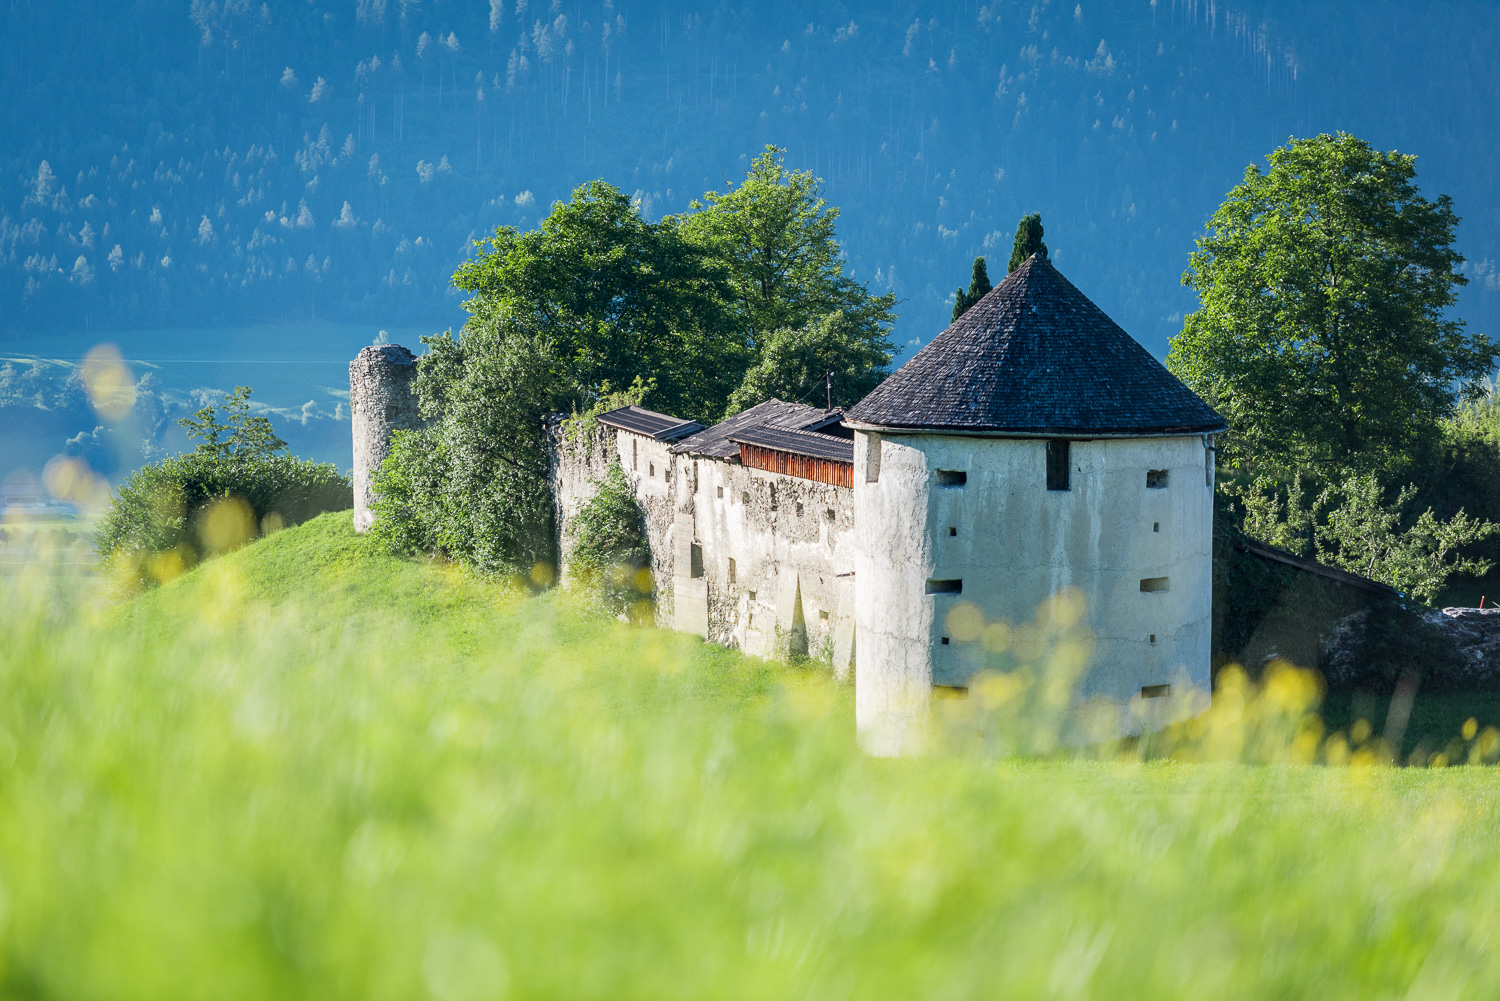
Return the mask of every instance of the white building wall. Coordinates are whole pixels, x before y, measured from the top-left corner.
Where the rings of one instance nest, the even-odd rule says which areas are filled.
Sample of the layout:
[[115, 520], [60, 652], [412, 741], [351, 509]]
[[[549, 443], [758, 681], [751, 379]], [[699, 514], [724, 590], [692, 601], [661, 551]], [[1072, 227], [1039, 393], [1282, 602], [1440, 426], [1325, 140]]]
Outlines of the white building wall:
[[[1047, 491], [1045, 441], [933, 435], [856, 434], [854, 495], [860, 545], [856, 560], [857, 717], [863, 743], [877, 753], [905, 753], [922, 747], [932, 685], [963, 687], [984, 661], [979, 644], [943, 643], [949, 611], [960, 602], [973, 602], [990, 622], [1027, 623], [1043, 602], [1063, 588], [1075, 588], [1086, 604], [1085, 623], [1094, 638], [1094, 655], [1077, 691], [1079, 700], [1100, 695], [1121, 704], [1127, 729], [1144, 686], [1170, 684], [1176, 697], [1190, 685], [1207, 692], [1210, 682], [1212, 506], [1211, 457], [1200, 437], [1073, 440], [1069, 491]], [[928, 594], [928, 580], [962, 580], [962, 594]], [[966, 473], [964, 486], [937, 486], [939, 469]], [[1147, 471], [1168, 469], [1167, 487], [1147, 488]], [[1167, 577], [1167, 590], [1142, 592], [1141, 581]]]

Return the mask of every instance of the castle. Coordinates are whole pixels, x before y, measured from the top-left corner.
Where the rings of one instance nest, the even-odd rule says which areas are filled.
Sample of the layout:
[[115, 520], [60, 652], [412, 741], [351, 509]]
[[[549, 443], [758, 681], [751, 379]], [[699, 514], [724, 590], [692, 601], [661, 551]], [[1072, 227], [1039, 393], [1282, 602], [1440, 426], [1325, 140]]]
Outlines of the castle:
[[[954, 642], [951, 612], [965, 602], [989, 620], [1024, 622], [1063, 588], [1077, 597], [1093, 641], [1092, 659], [1075, 697], [1103, 697], [1120, 706], [1123, 731], [1139, 726], [1142, 702], [1209, 691], [1214, 438], [1224, 421], [1045, 260], [1034, 255], [848, 412], [769, 400], [711, 427], [630, 405], [599, 417], [606, 432], [584, 449], [558, 442], [553, 465], [554, 497], [565, 562], [569, 520], [593, 494], [609, 463], [619, 461], [645, 516], [662, 623], [759, 656], [817, 656], [843, 678], [853, 674], [860, 741], [875, 753], [905, 753], [922, 747], [929, 702], [936, 688], [962, 693], [981, 662], [975, 643]], [[417, 418], [409, 399], [413, 357], [401, 347], [365, 348], [350, 367], [358, 528], [370, 524], [368, 472], [383, 459], [391, 430]]]

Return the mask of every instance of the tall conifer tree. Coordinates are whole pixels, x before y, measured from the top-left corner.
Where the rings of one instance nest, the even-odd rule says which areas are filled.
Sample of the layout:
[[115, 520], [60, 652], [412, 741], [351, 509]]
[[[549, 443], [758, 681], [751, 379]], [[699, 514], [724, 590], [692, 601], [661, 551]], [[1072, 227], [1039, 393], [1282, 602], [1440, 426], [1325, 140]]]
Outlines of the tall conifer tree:
[[1022, 218], [1019, 222], [1009, 263], [1008, 272], [1013, 272], [1033, 254], [1038, 253], [1045, 259], [1048, 255], [1048, 249], [1043, 239], [1043, 228], [1040, 213], [1031, 213]]

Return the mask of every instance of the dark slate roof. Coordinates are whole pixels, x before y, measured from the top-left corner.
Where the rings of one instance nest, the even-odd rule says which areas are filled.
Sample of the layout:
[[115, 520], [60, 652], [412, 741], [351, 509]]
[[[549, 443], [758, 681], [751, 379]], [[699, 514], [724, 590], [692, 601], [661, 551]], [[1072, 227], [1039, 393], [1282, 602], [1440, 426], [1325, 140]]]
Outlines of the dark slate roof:
[[1032, 256], [848, 412], [850, 422], [881, 427], [1076, 436], [1219, 432], [1226, 422], [1056, 270], [1044, 257]]
[[804, 430], [774, 427], [761, 425], [744, 429], [733, 434], [730, 438], [732, 442], [747, 444], [782, 452], [853, 465], [853, 441], [827, 434]]
[[671, 442], [703, 430], [703, 425], [694, 421], [685, 421], [680, 418], [651, 411], [631, 404], [602, 414], [597, 419], [600, 423], [647, 436], [656, 440]]
[[827, 415], [826, 411], [801, 404], [771, 399], [739, 413], [709, 428], [677, 442], [670, 450], [674, 453], [700, 455], [723, 459], [737, 458], [739, 449], [730, 437], [750, 428], [765, 425], [786, 428], [799, 428], [822, 423]]

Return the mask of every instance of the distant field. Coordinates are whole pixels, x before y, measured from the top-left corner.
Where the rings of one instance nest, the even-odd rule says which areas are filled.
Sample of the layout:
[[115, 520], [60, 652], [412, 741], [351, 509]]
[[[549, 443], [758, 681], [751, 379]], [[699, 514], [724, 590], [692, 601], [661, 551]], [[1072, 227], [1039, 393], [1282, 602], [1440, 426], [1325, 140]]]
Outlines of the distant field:
[[126, 605], [57, 602], [54, 585], [7, 584], [0, 658], [0, 996], [114, 998], [938, 998], [1496, 997], [1500, 962], [1492, 942], [1500, 908], [1500, 787], [1491, 768], [1407, 769], [1289, 764], [1323, 754], [1302, 724], [1260, 717], [1293, 690], [1235, 693], [1165, 761], [1140, 762], [1122, 747], [1045, 760], [998, 759], [963, 749], [902, 761], [871, 759], [854, 748], [852, 693], [820, 671], [748, 659], [676, 634], [630, 627], [583, 612], [561, 593], [537, 598], [450, 566], [389, 559], [353, 536], [346, 512], [270, 537]]

